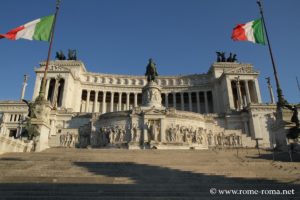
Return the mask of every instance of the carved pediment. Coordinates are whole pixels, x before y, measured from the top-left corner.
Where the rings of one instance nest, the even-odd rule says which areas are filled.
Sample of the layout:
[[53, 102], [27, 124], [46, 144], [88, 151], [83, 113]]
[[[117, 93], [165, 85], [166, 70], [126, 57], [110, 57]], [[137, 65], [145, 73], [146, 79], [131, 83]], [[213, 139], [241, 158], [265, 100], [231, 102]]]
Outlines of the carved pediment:
[[260, 73], [252, 68], [254, 67], [248, 66], [244, 66], [236, 68], [235, 68], [228, 71], [226, 73], [241, 74], [256, 74]]

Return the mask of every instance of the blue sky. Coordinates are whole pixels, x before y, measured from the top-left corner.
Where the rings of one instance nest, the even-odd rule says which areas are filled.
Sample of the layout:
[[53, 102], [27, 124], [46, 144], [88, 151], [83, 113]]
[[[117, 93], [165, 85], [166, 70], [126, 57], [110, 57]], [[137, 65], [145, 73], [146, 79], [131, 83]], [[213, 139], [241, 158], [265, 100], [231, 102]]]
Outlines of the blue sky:
[[[265, 78], [269, 75], [275, 92], [275, 85], [271, 63], [267, 47], [246, 42], [233, 42], [230, 38], [233, 27], [238, 23], [244, 23], [260, 17], [258, 8], [255, 0], [148, 0], [62, 0], [60, 12], [58, 17], [53, 47], [52, 60], [57, 50], [77, 49], [78, 58], [84, 62], [88, 71], [95, 72], [142, 75], [144, 73], [148, 58], [152, 57], [157, 64], [159, 74], [166, 75], [206, 73], [211, 65], [216, 59], [215, 51], [235, 52], [240, 62], [253, 64], [256, 69], [261, 73], [259, 80], [263, 101], [268, 103], [269, 99]], [[300, 93], [297, 87], [296, 76], [300, 79], [299, 61], [300, 55], [300, 0], [264, 0], [264, 7], [269, 34], [282, 88], [286, 98], [289, 102], [300, 103]], [[12, 42], [3, 38], [0, 42], [0, 65], [1, 69], [0, 90], [0, 100], [19, 99], [24, 73], [30, 76], [26, 93], [26, 98], [31, 100], [35, 78], [34, 67], [47, 58], [48, 42], [20, 40]], [[5, 33], [11, 29], [37, 18], [54, 13], [55, 7], [55, 0], [0, 0], [0, 32]]]

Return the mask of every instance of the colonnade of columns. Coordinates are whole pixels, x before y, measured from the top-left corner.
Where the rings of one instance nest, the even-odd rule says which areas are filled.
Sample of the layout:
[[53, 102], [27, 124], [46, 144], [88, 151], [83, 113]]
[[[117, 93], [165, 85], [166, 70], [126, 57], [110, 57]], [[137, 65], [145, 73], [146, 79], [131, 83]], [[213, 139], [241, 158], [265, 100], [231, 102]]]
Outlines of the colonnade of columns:
[[236, 79], [237, 80], [231, 81], [232, 88], [233, 98], [234, 107], [238, 110], [240, 110], [247, 106], [248, 104], [253, 103], [259, 103], [259, 98], [258, 94], [259, 92], [256, 86], [256, 83], [252, 80], [240, 80], [238, 76]]
[[142, 98], [141, 93], [133, 92], [135, 93], [125, 92], [101, 91], [87, 90], [83, 90], [82, 92], [81, 101], [81, 107], [80, 111], [83, 112], [98, 112], [102, 113], [128, 110], [139, 105], [141, 105]]
[[[97, 112], [102, 113], [128, 110], [134, 107], [136, 107], [142, 104], [142, 94], [137, 92], [122, 92], [104, 91], [86, 90], [82, 90], [81, 103], [81, 112]], [[199, 113], [213, 113], [213, 97], [211, 91], [189, 91], [187, 92], [174, 92], [162, 93], [162, 105], [166, 107], [173, 107], [178, 110], [189, 111]]]
[[199, 113], [211, 113], [214, 111], [213, 108], [213, 103], [212, 92], [210, 91], [198, 91], [192, 92], [194, 91], [190, 91], [186, 92], [179, 92], [163, 93], [162, 95], [163, 105], [166, 107], [173, 107], [177, 109], [178, 110], [194, 112]]
[[[62, 105], [62, 99], [63, 99], [65, 95], [64, 94], [65, 90], [64, 89], [65, 84], [65, 80], [59, 76], [55, 78], [50, 78], [46, 80], [46, 84], [45, 95], [46, 99], [50, 102], [53, 107], [61, 107]], [[42, 84], [41, 82], [40, 86], [40, 90], [41, 90]]]

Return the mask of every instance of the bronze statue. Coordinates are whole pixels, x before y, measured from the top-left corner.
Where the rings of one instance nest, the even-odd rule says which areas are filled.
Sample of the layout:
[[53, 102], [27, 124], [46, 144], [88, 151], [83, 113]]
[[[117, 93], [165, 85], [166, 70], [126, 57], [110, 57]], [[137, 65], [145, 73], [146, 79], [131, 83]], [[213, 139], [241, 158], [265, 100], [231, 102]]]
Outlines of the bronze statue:
[[158, 75], [156, 68], [156, 64], [153, 61], [151, 57], [149, 60], [148, 66], [147, 64], [145, 76], [147, 76], [147, 80], [148, 82], [153, 81], [157, 80], [156, 79], [156, 75], [157, 77]]
[[[296, 105], [293, 106], [289, 104], [284, 104], [284, 108], [285, 107], [292, 111], [293, 113], [291, 118], [291, 122], [295, 123], [295, 126], [291, 127], [289, 130], [288, 135], [287, 133], [287, 138], [291, 139], [295, 139], [299, 138], [300, 134], [300, 125], [298, 115], [298, 110]], [[291, 149], [293, 146], [293, 142], [291, 145]]]
[[217, 62], [235, 62], [237, 61], [236, 54], [234, 54], [230, 52], [230, 54], [228, 58], [226, 60], [225, 53], [226, 52], [216, 52], [217, 56]]
[[225, 53], [226, 52], [216, 52], [217, 56], [217, 62], [226, 62]]
[[57, 52], [56, 53], [56, 57], [54, 57], [58, 60], [65, 60], [66, 58], [62, 50], [61, 50]]
[[69, 49], [68, 52], [68, 60], [77, 60], [76, 50], [73, 50]]
[[296, 127], [299, 127], [300, 125], [299, 123], [298, 112], [297, 106], [294, 105], [294, 106], [287, 104], [283, 105], [290, 110], [293, 111], [293, 114], [291, 118], [291, 122], [295, 123]]
[[35, 111], [35, 107], [34, 102], [28, 102], [27, 100], [23, 99], [21, 100], [26, 103], [28, 107], [28, 113], [27, 117], [30, 118], [36, 118], [36, 116], [34, 112]]
[[267, 80], [267, 84], [270, 85], [271, 85], [270, 78], [271, 77], [266, 77], [265, 79]]
[[37, 126], [32, 124], [31, 121], [32, 118], [36, 118], [35, 111], [35, 103], [33, 102], [28, 102], [27, 100], [23, 99], [21, 100], [26, 103], [28, 107], [28, 114], [25, 121], [26, 123], [24, 128], [25, 128], [23, 133], [22, 134], [21, 132], [22, 136], [27, 136], [29, 140], [31, 140], [35, 138], [40, 134], [38, 130]]
[[236, 62], [237, 61], [236, 54], [233, 54], [233, 56], [231, 62]]
[[227, 62], [232, 62], [233, 56], [232, 58], [232, 53], [230, 51], [230, 54], [226, 61]]

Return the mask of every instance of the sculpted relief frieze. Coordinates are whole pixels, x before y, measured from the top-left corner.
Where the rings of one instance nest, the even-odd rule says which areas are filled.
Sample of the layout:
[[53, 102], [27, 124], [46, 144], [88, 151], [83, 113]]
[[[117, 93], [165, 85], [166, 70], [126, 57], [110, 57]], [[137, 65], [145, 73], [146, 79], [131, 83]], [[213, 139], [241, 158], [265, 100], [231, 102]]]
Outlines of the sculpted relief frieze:
[[28, 109], [26, 106], [22, 107], [16, 106], [12, 106], [2, 107], [1, 105], [0, 110], [2, 112], [19, 112], [26, 113]]
[[226, 73], [242, 74], [248, 74], [259, 73], [259, 72], [255, 70], [250, 66], [241, 66], [243, 67], [239, 67], [228, 71]]

